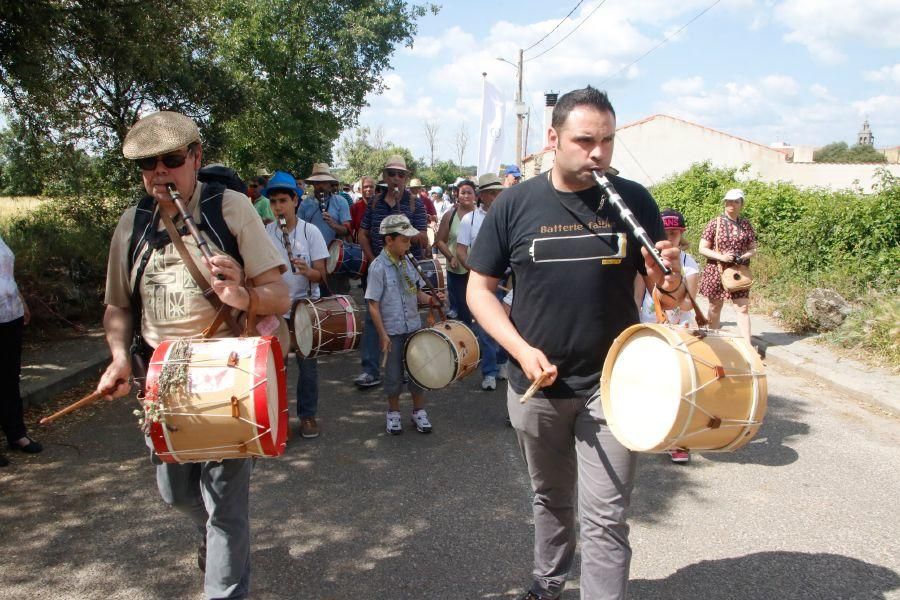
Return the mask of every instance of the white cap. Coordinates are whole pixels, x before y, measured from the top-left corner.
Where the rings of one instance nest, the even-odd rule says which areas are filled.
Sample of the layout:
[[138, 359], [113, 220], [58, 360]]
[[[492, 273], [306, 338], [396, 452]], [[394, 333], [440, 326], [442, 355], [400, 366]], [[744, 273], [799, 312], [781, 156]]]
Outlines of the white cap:
[[739, 200], [744, 201], [744, 194], [742, 190], [738, 188], [733, 188], [728, 191], [725, 196], [723, 200]]

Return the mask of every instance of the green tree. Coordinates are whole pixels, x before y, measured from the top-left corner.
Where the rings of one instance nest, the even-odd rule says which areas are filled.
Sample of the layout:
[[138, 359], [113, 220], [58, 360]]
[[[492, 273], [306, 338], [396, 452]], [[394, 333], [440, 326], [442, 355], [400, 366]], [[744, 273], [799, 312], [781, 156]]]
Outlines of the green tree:
[[368, 128], [362, 127], [354, 130], [350, 136], [342, 139], [339, 145], [337, 153], [339, 159], [344, 165], [340, 172], [342, 181], [356, 181], [363, 176], [370, 176], [379, 179], [383, 168], [388, 159], [393, 155], [402, 155], [412, 175], [416, 175], [422, 170], [421, 161], [416, 160], [409, 149], [386, 142], [379, 148], [371, 138], [371, 132]]
[[886, 157], [871, 146], [867, 145], [856, 145], [851, 148], [844, 142], [835, 142], [825, 146], [814, 152], [813, 160], [816, 162], [831, 163], [882, 163], [886, 162]]
[[216, 3], [218, 16], [215, 28], [217, 52], [250, 97], [250, 109], [226, 122], [227, 147], [226, 158], [231, 165], [245, 172], [261, 167], [282, 168], [296, 172], [306, 172], [313, 162], [330, 161], [332, 145], [341, 131], [354, 125], [367, 94], [382, 92], [383, 74], [393, 53], [401, 44], [410, 45], [417, 30], [416, 21], [429, 11], [437, 12], [435, 5], [420, 6], [396, 0], [356, 0], [352, 2], [315, 2], [307, 0], [220, 0]]
[[456, 180], [459, 176], [464, 176], [460, 167], [450, 160], [438, 161], [431, 167], [420, 172], [420, 178], [425, 186], [429, 187], [437, 185], [443, 188]]
[[0, 56], [0, 87], [11, 109], [32, 134], [56, 144], [86, 147], [94, 153], [118, 158], [106, 172], [111, 191], [136, 182], [137, 174], [118, 157], [125, 135], [140, 113], [162, 108], [183, 111], [199, 121], [207, 139], [207, 154], [215, 154], [218, 135], [215, 125], [245, 106], [242, 93], [213, 56], [207, 27], [202, 27], [209, 0], [144, 0], [137, 2], [118, 0], [98, 0], [72, 3], [65, 0], [38, 0], [26, 3], [2, 3], [0, 38], [4, 39]]

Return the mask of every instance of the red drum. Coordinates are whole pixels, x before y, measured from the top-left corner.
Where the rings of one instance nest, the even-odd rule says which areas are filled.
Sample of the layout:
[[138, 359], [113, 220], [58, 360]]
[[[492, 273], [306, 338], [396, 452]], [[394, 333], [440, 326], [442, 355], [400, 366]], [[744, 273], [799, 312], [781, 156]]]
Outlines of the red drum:
[[368, 262], [360, 245], [336, 239], [329, 244], [329, 256], [326, 262], [326, 272], [329, 274], [343, 274], [355, 279], [361, 278], [367, 272]]
[[363, 325], [363, 316], [357, 309], [353, 299], [346, 295], [337, 295], [313, 301], [306, 299], [297, 300], [293, 305], [290, 322], [293, 326], [293, 338], [297, 351], [305, 358], [312, 358], [320, 355], [347, 352], [357, 349], [362, 333]]
[[155, 350], [148, 368], [144, 401], [145, 417], [156, 414], [160, 420], [150, 423], [149, 432], [156, 454], [166, 463], [216, 461], [229, 458], [276, 457], [284, 453], [287, 437], [288, 411], [283, 354], [277, 338], [268, 337], [165, 340]]

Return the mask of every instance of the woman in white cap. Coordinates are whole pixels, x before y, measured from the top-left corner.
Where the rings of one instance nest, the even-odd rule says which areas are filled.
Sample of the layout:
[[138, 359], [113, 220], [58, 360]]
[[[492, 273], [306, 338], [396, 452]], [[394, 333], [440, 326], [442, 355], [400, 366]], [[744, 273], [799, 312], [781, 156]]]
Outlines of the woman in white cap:
[[699, 248], [700, 254], [707, 258], [707, 264], [702, 274], [699, 289], [700, 293], [709, 299], [709, 327], [719, 328], [722, 307], [725, 299], [731, 299], [736, 311], [738, 329], [751, 346], [751, 326], [749, 312], [749, 290], [730, 292], [723, 288], [719, 265], [748, 264], [750, 259], [756, 252], [756, 233], [748, 220], [740, 216], [744, 201], [744, 192], [740, 189], [730, 189], [724, 197], [724, 212], [710, 221], [702, 234]]

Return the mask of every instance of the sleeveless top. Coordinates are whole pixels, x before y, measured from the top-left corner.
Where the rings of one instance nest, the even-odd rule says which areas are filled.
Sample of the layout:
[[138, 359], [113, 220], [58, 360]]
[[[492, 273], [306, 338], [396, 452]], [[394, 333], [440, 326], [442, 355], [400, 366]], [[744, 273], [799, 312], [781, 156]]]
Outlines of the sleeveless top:
[[[456, 256], [457, 238], [461, 217], [458, 211], [453, 214], [450, 226], [448, 238], [448, 247], [452, 256]], [[464, 275], [469, 271], [461, 265], [455, 269], [451, 268], [448, 260], [447, 269], [448, 271], [459, 275]]]

